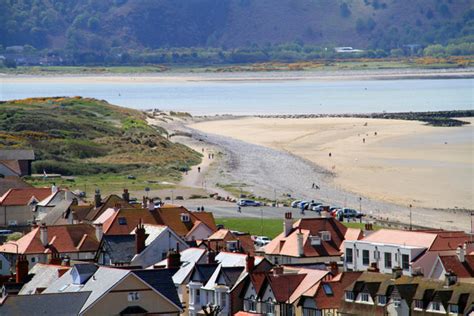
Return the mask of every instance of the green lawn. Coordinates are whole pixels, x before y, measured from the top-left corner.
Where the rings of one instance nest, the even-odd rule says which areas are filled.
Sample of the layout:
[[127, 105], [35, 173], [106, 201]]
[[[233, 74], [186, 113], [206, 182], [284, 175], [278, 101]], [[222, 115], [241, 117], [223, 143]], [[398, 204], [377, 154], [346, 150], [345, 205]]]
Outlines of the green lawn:
[[[216, 220], [217, 224], [222, 224], [226, 228], [243, 232], [247, 232], [253, 235], [262, 235], [267, 236], [271, 238], [275, 237], [283, 231], [283, 221], [280, 219], [262, 219], [264, 220], [253, 218], [218, 218]], [[348, 223], [344, 222], [344, 225], [351, 228], [355, 228], [364, 229], [364, 223], [352, 222]], [[382, 227], [374, 225], [375, 230], [382, 228]], [[263, 231], [261, 230], [263, 225]]]

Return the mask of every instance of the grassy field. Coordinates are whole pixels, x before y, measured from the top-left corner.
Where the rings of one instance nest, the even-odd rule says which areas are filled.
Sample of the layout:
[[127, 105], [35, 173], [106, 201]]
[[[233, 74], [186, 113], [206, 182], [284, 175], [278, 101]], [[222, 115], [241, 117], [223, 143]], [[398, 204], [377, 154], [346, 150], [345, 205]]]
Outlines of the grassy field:
[[[282, 232], [283, 228], [283, 221], [280, 219], [263, 219], [263, 222], [261, 219], [249, 218], [218, 218], [216, 220], [217, 224], [222, 224], [226, 228], [243, 232], [247, 232], [253, 235], [262, 235], [274, 238]], [[355, 228], [364, 229], [364, 223], [353, 222], [349, 223], [344, 222], [343, 224], [348, 227]], [[382, 228], [379, 226], [374, 226], [375, 230]]]
[[29, 179], [30, 183], [39, 186], [50, 185], [54, 182], [59, 185], [90, 192], [98, 187], [104, 192], [121, 192], [126, 186], [129, 190], [160, 189], [165, 188], [160, 182], [178, 182], [183, 172], [201, 161], [201, 154], [181, 144], [171, 142], [162, 131], [148, 125], [142, 112], [111, 105], [106, 102], [88, 98], [74, 97], [72, 98], [35, 98], [2, 102], [0, 106], [0, 148], [32, 148], [35, 152], [35, 160], [32, 165], [33, 173], [60, 174], [69, 178], [52, 179], [34, 178]]
[[335, 59], [327, 60], [319, 59], [311, 61], [293, 62], [289, 63], [279, 62], [252, 63], [246, 64], [227, 64], [207, 66], [193, 65], [157, 65], [135, 66], [107, 66], [103, 67], [97, 66], [20, 66], [16, 68], [0, 68], [0, 73], [11, 74], [48, 75], [75, 74], [81, 75], [108, 74], [112, 75], [131, 74], [175, 73], [200, 72], [243, 72], [276, 71], [316, 71], [357, 70], [398, 69], [444, 69], [466, 67], [470, 67], [474, 66], [474, 56], [464, 56], [460, 57], [452, 57], [440, 58], [426, 57], [404, 58], [382, 58], [378, 59], [374, 58]]

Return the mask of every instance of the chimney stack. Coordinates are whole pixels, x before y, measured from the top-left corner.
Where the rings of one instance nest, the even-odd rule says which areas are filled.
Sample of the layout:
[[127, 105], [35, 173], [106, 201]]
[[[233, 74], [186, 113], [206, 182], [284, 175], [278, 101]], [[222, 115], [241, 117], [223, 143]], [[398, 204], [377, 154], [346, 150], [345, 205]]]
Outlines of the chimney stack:
[[377, 262], [372, 262], [370, 265], [370, 266], [367, 271], [372, 272], [376, 272], [376, 273], [380, 272], [380, 271], [377, 265]]
[[51, 260], [50, 258], [49, 264], [54, 265], [61, 265], [61, 260], [60, 255], [57, 251], [53, 251], [51, 255]]
[[333, 261], [332, 260], [329, 264], [330, 271], [333, 276], [335, 276], [339, 273], [339, 269], [337, 263], [338, 262]]
[[273, 269], [273, 275], [276, 276], [282, 275], [284, 271], [284, 268], [281, 266], [275, 266]]
[[19, 254], [17, 257], [16, 268], [16, 283], [24, 283], [26, 280], [27, 275], [28, 277], [28, 261], [26, 255]]
[[216, 263], [216, 262], [215, 258], [216, 254], [213, 250], [208, 250], [207, 256], [208, 258], [208, 264], [212, 264]]
[[464, 244], [464, 246], [459, 245], [456, 250], [456, 252], [458, 259], [461, 263], [465, 262], [465, 256], [466, 244]]
[[445, 275], [445, 287], [448, 287], [456, 284], [457, 282], [457, 276], [454, 272], [450, 270]]
[[96, 223], [95, 225], [94, 223], [95, 229], [95, 233], [96, 237], [99, 242], [102, 240], [103, 234], [103, 224], [101, 223]]
[[250, 273], [254, 270], [255, 264], [255, 257], [249, 254], [248, 252], [246, 259], [246, 272]]
[[58, 188], [55, 184], [54, 182], [51, 187], [51, 193], [53, 194], [57, 192], [58, 192]]
[[130, 200], [130, 195], [128, 189], [124, 189], [122, 195], [122, 199], [126, 201], [127, 202], [131, 201]]
[[95, 195], [94, 199], [95, 203], [95, 207], [98, 208], [101, 206], [102, 202], [100, 191], [100, 189], [96, 189], [95, 191]]
[[145, 248], [145, 243], [147, 236], [145, 232], [144, 224], [143, 226], [141, 219], [140, 222], [137, 226], [136, 230], [135, 231], [135, 238], [136, 250], [136, 254], [140, 254]]
[[181, 263], [180, 259], [181, 259], [179, 248], [176, 249], [178, 250], [170, 250], [167, 255], [167, 268], [170, 269], [176, 269], [180, 267]]
[[45, 223], [43, 223], [40, 227], [40, 239], [43, 246], [46, 247], [48, 244], [48, 231], [47, 227]]
[[297, 234], [297, 245], [298, 255], [299, 257], [303, 257], [304, 255], [304, 247], [303, 234], [300, 229]]
[[287, 212], [286, 211], [283, 225], [284, 231], [284, 236], [287, 237], [291, 232], [293, 223], [292, 218], [292, 214], [291, 212]]
[[395, 279], [393, 280], [400, 278], [403, 274], [403, 269], [400, 267], [397, 266], [392, 268], [392, 279]]

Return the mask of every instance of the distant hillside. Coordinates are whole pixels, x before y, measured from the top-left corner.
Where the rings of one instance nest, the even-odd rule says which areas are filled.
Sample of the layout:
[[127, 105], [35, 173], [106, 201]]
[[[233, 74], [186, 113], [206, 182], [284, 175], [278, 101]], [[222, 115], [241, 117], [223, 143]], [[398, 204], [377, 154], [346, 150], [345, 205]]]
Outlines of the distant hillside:
[[153, 128], [148, 125], [142, 112], [114, 106], [99, 100], [76, 97], [72, 98], [37, 98], [4, 102], [0, 102], [0, 147], [18, 148], [34, 148], [37, 160], [33, 163], [33, 173], [59, 173], [63, 175], [76, 175], [136, 174], [145, 172], [150, 176], [179, 178], [180, 171], [200, 162], [200, 154], [183, 145], [170, 142], [166, 136], [166, 131]]
[[152, 49], [174, 47], [213, 47], [236, 48], [268, 45], [294, 42], [322, 46], [351, 46], [357, 48], [390, 50], [408, 44], [425, 45], [439, 43], [444, 44], [461, 37], [471, 42], [474, 37], [474, 2], [470, 0], [174, 0], [105, 0], [96, 1], [76, 0], [0, 0], [0, 45], [8, 46], [29, 44], [38, 49], [46, 48], [62, 50], [69, 49], [75, 53], [102, 52], [108, 56], [122, 54], [125, 49]]

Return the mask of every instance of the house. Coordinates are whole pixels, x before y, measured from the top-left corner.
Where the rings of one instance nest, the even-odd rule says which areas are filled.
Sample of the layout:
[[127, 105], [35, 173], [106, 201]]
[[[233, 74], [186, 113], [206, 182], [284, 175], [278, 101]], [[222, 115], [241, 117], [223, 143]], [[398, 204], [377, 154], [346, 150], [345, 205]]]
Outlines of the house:
[[128, 270], [105, 267], [98, 267], [92, 264], [76, 264], [71, 270], [67, 272], [43, 291], [42, 295], [62, 293], [78, 293], [91, 292], [77, 315], [99, 315], [154, 314], [179, 315], [182, 309], [168, 269], [148, 270]]
[[104, 234], [111, 235], [130, 234], [140, 222], [146, 224], [167, 226], [179, 236], [187, 241], [200, 240], [205, 239], [214, 233], [217, 229], [212, 213], [204, 212], [192, 212], [181, 206], [165, 205], [159, 208], [150, 209], [140, 208], [124, 208], [108, 210], [101, 215], [94, 223], [103, 222]]
[[7, 176], [26, 176], [31, 175], [31, 164], [35, 159], [34, 151], [25, 149], [0, 149], [0, 175]]
[[[62, 189], [53, 189], [52, 194], [43, 200], [36, 204], [34, 212], [35, 212], [35, 218], [36, 222], [44, 223], [47, 225], [53, 225], [68, 224], [63, 218], [64, 214], [73, 206], [80, 205], [78, 204], [85, 205], [84, 201], [78, 196], [68, 190]], [[68, 223], [72, 225], [72, 222]]]
[[136, 235], [128, 234], [130, 235], [103, 235], [96, 257], [94, 261], [101, 265], [108, 266], [130, 266], [133, 258], [137, 252], [137, 246]]
[[332, 217], [304, 218], [297, 221], [293, 224], [291, 212], [285, 213], [284, 226], [284, 231], [263, 248], [266, 258], [275, 264], [303, 264], [326, 263], [333, 261], [339, 262], [344, 251], [344, 243], [350, 240], [357, 240], [362, 238], [362, 231], [359, 229], [348, 228]]
[[113, 194], [106, 197], [107, 198], [102, 199], [101, 195], [100, 190], [96, 190], [94, 197], [94, 203], [86, 205], [74, 205], [64, 213], [63, 218], [63, 222], [59, 222], [56, 224], [75, 223], [92, 223], [98, 218], [105, 212], [110, 209], [131, 208], [135, 207], [129, 203], [130, 196], [127, 189], [125, 189], [121, 197]]
[[144, 268], [149, 266], [157, 262], [157, 260], [165, 259], [170, 251], [177, 250], [177, 251], [186, 249], [189, 247], [185, 240], [176, 234], [170, 227], [162, 225], [157, 225], [143, 224], [137, 228], [131, 233], [137, 237], [140, 233], [145, 234], [144, 245], [144, 249], [137, 249], [136, 254], [130, 263], [134, 266], [140, 266]]
[[336, 275], [332, 278], [328, 280], [323, 280], [318, 283], [302, 294], [297, 304], [299, 309], [299, 314], [304, 316], [317, 315], [325, 316], [328, 315], [337, 315], [342, 304], [342, 298], [344, 295], [344, 290], [359, 278], [362, 272], [343, 272]]
[[69, 266], [53, 264], [46, 264], [38, 263], [28, 272], [30, 279], [26, 284], [24, 284], [19, 293], [19, 295], [23, 295], [40, 294], [50, 285], [58, 279], [65, 273], [72, 268]]
[[471, 315], [474, 311], [474, 284], [459, 282], [454, 274], [447, 274], [444, 281], [424, 278], [420, 276], [415, 277], [403, 275], [401, 268], [394, 268], [392, 275], [370, 272], [365, 272], [352, 284], [346, 288], [340, 311], [341, 315], [436, 315], [444, 314], [455, 315]]
[[278, 266], [270, 272], [259, 272], [251, 273], [247, 279], [246, 286], [242, 289], [241, 296], [243, 299], [243, 311], [251, 313], [282, 315], [294, 315], [298, 310], [298, 303], [303, 294], [307, 292], [323, 280], [329, 279], [331, 275], [329, 271], [307, 268]]
[[99, 248], [100, 240], [102, 235], [101, 230], [87, 224], [49, 226], [43, 225], [34, 227], [31, 231], [18, 240], [7, 243], [0, 246], [0, 252], [12, 262], [19, 255], [24, 255], [28, 261], [29, 268], [31, 268], [37, 263], [57, 263], [61, 261], [61, 258], [67, 257], [74, 260], [93, 260]]
[[433, 267], [427, 277], [440, 280], [444, 279], [446, 273], [451, 272], [455, 273], [459, 279], [474, 279], [474, 254], [467, 254], [466, 252], [467, 244], [465, 243], [463, 247], [459, 246], [456, 251], [456, 254], [438, 255]]
[[30, 225], [35, 219], [35, 209], [37, 204], [48, 197], [53, 193], [51, 188], [17, 188], [8, 190], [4, 195], [0, 197], [0, 226], [6, 227], [7, 226], [23, 226]]
[[231, 252], [236, 252], [254, 255], [255, 253], [255, 248], [253, 240], [251, 238], [250, 234], [244, 233], [233, 232], [227, 229], [220, 229], [206, 239], [202, 241], [201, 245], [207, 248], [216, 252], [224, 251]]
[[419, 274], [420, 273], [426, 274], [430, 272], [438, 254], [452, 254], [456, 249], [457, 245], [461, 244], [469, 240], [470, 236], [463, 232], [433, 231], [409, 231], [382, 229], [372, 233], [361, 240], [351, 240], [345, 242], [345, 252], [344, 263], [346, 271], [366, 271], [373, 263], [383, 273], [391, 273], [393, 267], [401, 267], [405, 275]]
[[66, 293], [62, 293], [23, 295], [6, 295], [0, 302], [0, 315], [56, 315], [60, 316], [79, 315], [83, 305], [87, 302], [91, 292], [79, 292], [77, 293], [70, 292]]
[[168, 256], [168, 258], [161, 261], [148, 268], [150, 269], [155, 268], [161, 268], [176, 269], [172, 277], [173, 282], [178, 292], [178, 296], [183, 307], [185, 315], [188, 313], [188, 301], [189, 297], [188, 292], [189, 291], [187, 287], [196, 264], [202, 264], [208, 261], [207, 252], [205, 249], [197, 248], [189, 248], [179, 252], [175, 253], [174, 256]]

